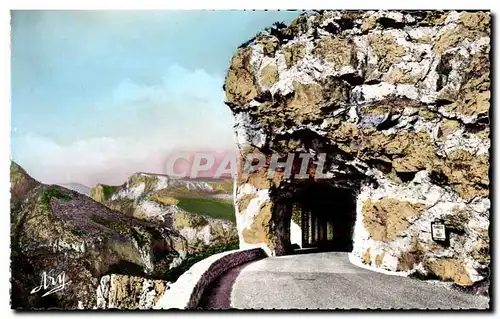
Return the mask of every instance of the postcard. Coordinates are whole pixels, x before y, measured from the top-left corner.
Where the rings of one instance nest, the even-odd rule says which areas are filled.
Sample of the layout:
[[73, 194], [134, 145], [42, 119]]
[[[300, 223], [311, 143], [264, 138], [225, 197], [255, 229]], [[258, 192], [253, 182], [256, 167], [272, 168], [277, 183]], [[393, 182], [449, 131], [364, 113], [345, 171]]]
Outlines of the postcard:
[[486, 10], [221, 10], [91, 11], [11, 10], [11, 127], [10, 206], [11, 308], [18, 310], [251, 310], [405, 310], [490, 309], [490, 184], [491, 12]]

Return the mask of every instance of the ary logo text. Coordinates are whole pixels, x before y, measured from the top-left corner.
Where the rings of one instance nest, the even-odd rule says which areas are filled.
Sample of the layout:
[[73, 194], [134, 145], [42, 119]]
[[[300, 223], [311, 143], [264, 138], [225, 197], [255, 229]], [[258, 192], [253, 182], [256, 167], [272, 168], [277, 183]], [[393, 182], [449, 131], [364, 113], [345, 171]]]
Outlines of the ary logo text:
[[49, 271], [43, 271], [41, 275], [41, 280], [40, 285], [36, 287], [31, 290], [30, 294], [38, 293], [38, 292], [42, 291], [45, 293], [41, 296], [44, 297], [63, 290], [67, 286], [72, 282], [70, 281], [66, 282], [66, 276], [64, 271], [51, 270]]

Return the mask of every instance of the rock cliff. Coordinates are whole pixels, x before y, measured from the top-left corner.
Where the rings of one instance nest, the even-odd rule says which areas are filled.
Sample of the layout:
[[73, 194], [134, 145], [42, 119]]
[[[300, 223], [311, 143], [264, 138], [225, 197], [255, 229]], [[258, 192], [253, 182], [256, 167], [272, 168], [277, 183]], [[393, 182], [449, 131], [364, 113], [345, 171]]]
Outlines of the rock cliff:
[[[352, 191], [355, 200], [352, 257], [373, 267], [436, 277], [463, 285], [469, 285], [487, 278], [489, 263], [489, 201], [490, 12], [422, 11], [322, 11], [302, 14], [287, 26], [279, 22], [242, 45], [232, 57], [224, 84], [226, 103], [234, 113], [236, 138], [240, 152], [235, 204], [240, 247], [264, 246], [272, 254], [281, 255], [291, 251], [290, 230], [291, 209], [288, 202], [299, 192], [318, 181], [312, 168], [307, 179], [287, 178], [281, 173], [268, 175], [268, 165], [246, 175], [243, 168], [247, 154], [262, 154], [269, 160], [273, 154], [308, 153], [313, 157], [312, 167], [319, 162], [318, 154], [327, 154], [328, 176], [322, 183]], [[431, 223], [436, 220], [445, 222], [448, 242], [440, 243], [432, 240]]]
[[[17, 164], [11, 163], [11, 199], [13, 204], [11, 211], [11, 234], [12, 308], [47, 308], [54, 307], [66, 309], [85, 308], [92, 308], [96, 306], [96, 292], [101, 276], [112, 273], [154, 278], [161, 278], [171, 268], [179, 264], [188, 251], [187, 242], [179, 233], [164, 226], [131, 217], [110, 209], [86, 196], [74, 191], [55, 185], [44, 185], [34, 180]], [[61, 278], [64, 273], [66, 288], [44, 295], [52, 289], [59, 287], [62, 282], [54, 278]]]
[[236, 228], [234, 221], [234, 209], [232, 203], [233, 180], [228, 179], [209, 181], [174, 179], [167, 176], [142, 173], [136, 173], [129, 178], [125, 184], [118, 186], [98, 185], [91, 190], [91, 195], [94, 200], [98, 201], [111, 208], [133, 217], [163, 225], [177, 231], [187, 240], [189, 252], [199, 251], [210, 245], [227, 244], [237, 242]]
[[133, 276], [112, 274], [103, 276], [97, 289], [97, 309], [120, 309], [143, 310], [152, 309], [158, 300], [159, 296], [163, 295], [168, 288], [169, 283], [161, 280], [154, 280]]

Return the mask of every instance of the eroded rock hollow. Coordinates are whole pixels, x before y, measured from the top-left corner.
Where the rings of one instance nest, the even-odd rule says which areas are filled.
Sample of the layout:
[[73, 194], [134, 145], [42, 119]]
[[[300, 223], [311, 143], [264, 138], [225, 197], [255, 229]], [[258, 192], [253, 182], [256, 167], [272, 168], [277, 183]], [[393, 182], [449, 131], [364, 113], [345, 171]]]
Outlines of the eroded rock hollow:
[[[281, 255], [291, 253], [295, 243], [302, 247], [325, 245], [333, 249], [351, 251], [351, 257], [373, 267], [437, 277], [468, 286], [487, 277], [489, 266], [489, 190], [490, 12], [356, 11], [323, 11], [303, 13], [288, 26], [278, 22], [238, 48], [231, 61], [225, 82], [226, 102], [234, 114], [236, 138], [240, 153], [235, 202], [240, 247], [264, 246], [270, 254]], [[248, 174], [243, 168], [249, 153], [264, 155], [269, 161], [273, 154], [311, 154], [312, 160], [308, 179], [286, 178], [282, 171], [268, 175], [269, 165]], [[326, 178], [316, 179], [314, 168], [320, 154], [326, 154]], [[432, 222], [445, 224], [446, 241], [433, 240]]]

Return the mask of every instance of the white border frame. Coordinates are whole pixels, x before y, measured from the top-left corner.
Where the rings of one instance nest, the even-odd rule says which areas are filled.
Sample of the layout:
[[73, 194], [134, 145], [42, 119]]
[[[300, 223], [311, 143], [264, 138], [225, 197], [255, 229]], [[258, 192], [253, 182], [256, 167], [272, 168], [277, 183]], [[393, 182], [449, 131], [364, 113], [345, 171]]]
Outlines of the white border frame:
[[[0, 15], [2, 29], [0, 42], [3, 46], [1, 53], [2, 88], [0, 92], [3, 104], [0, 108], [0, 210], [2, 218], [0, 225], [3, 228], [1, 232], [2, 275], [1, 294], [2, 308], [8, 311], [8, 316], [14, 315], [14, 311], [10, 311], [10, 286], [9, 277], [10, 272], [9, 221], [9, 195], [10, 137], [10, 15], [10, 9], [112, 9], [150, 9], [154, 10], [163, 9], [289, 9], [295, 8], [306, 9], [450, 9], [490, 9], [495, 17], [499, 2], [482, 0], [467, 1], [457, 0], [451, 1], [421, 0], [414, 2], [380, 0], [376, 2], [359, 0], [339, 1], [332, 1], [310, 0], [304, 1], [290, 0], [286, 1], [282, 0], [255, 0], [251, 2], [237, 1], [228, 2], [219, 0], [209, 1], [198, 0], [168, 1], [143, 0], [139, 1], [121, 0], [112, 1], [106, 0], [76, 0], [72, 1], [52, 0], [24, 0], [12, 1], [8, 0], [0, 2], [2, 6], [7, 5]], [[40, 316], [52, 316], [54, 313], [32, 313], [24, 315], [29, 317]], [[490, 214], [495, 217], [495, 231], [499, 230], [498, 224], [500, 219], [495, 211]], [[495, 63], [491, 74], [498, 74], [498, 59], [494, 59]], [[492, 93], [492, 108], [497, 106], [497, 96]], [[497, 122], [500, 112], [496, 111], [492, 120], [492, 125]], [[493, 44], [498, 43], [498, 32], [494, 32]], [[124, 314], [116, 312], [108, 315], [118, 318]], [[94, 313], [79, 314], [87, 317], [101, 315]], [[140, 316], [148, 316], [152, 314], [147, 312], [143, 314], [133, 314]], [[258, 313], [262, 316], [277, 315], [266, 313]], [[494, 279], [499, 277], [494, 268]], [[467, 316], [473, 316], [478, 314], [468, 312]], [[495, 186], [492, 199], [498, 190]], [[375, 315], [383, 317], [385, 313], [379, 313]], [[495, 234], [494, 238], [497, 242], [499, 236]], [[291, 314], [285, 312], [281, 315], [287, 316]], [[496, 85], [491, 92], [496, 92]], [[496, 26], [496, 16], [493, 21]], [[311, 315], [321, 315], [316, 312]], [[495, 173], [494, 179], [498, 180]], [[498, 297], [498, 292], [493, 295]], [[208, 312], [202, 315], [210, 315]], [[353, 315], [359, 316], [359, 312]], [[498, 149], [492, 145], [494, 150]], [[493, 157], [498, 159], [498, 155]], [[492, 242], [492, 247], [496, 247]], [[216, 312], [216, 316], [221, 314]], [[194, 314], [185, 314], [191, 316]]]

